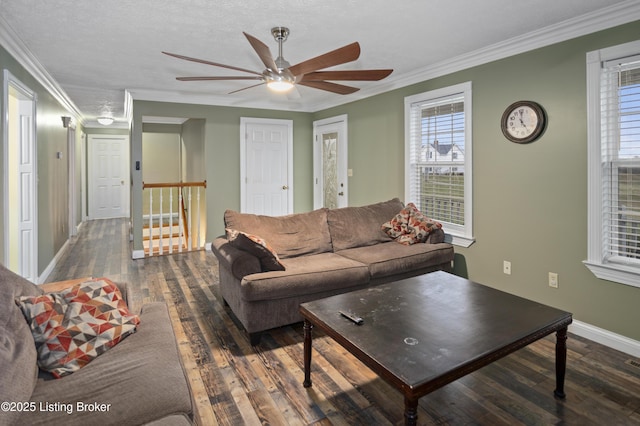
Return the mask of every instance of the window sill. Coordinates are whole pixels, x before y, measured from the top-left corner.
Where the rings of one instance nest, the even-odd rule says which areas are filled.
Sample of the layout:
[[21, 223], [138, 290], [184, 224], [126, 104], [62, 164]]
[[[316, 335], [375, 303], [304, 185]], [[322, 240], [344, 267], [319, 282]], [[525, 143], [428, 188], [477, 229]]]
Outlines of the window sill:
[[586, 267], [598, 278], [631, 286], [636, 287], [640, 287], [640, 268], [616, 264], [604, 264], [587, 261], [583, 261]]
[[472, 238], [459, 235], [450, 234], [445, 232], [445, 238], [444, 242], [452, 244], [458, 246], [464, 247], [466, 248], [470, 246], [475, 242], [475, 238], [471, 237]]

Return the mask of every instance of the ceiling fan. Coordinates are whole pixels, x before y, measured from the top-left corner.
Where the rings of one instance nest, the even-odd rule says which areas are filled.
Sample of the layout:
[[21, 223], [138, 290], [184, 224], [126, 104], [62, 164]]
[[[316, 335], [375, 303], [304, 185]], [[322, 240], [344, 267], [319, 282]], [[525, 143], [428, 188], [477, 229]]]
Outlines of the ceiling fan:
[[256, 38], [244, 32], [243, 33], [265, 66], [265, 70], [260, 72], [162, 51], [167, 55], [189, 61], [220, 67], [252, 74], [252, 76], [213, 76], [191, 77], [176, 77], [179, 81], [243, 80], [256, 80], [261, 82], [229, 93], [234, 93], [264, 84], [274, 91], [286, 92], [296, 85], [300, 85], [344, 95], [356, 92], [359, 88], [336, 83], [333, 81], [377, 81], [387, 77], [393, 69], [319, 71], [326, 68], [354, 61], [360, 56], [360, 44], [356, 42], [291, 66], [289, 62], [285, 60], [282, 54], [282, 43], [287, 40], [290, 30], [285, 27], [276, 27], [271, 29], [271, 34], [278, 43], [278, 57], [274, 59], [267, 45]]

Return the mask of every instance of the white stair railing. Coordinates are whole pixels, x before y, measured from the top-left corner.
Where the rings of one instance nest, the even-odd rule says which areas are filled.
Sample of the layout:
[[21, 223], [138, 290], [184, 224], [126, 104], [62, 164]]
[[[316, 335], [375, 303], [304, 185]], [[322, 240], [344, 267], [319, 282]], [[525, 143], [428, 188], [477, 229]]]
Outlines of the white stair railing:
[[[148, 191], [148, 206], [143, 207], [144, 223], [149, 224], [142, 230], [146, 256], [169, 254], [176, 252], [200, 250], [204, 248], [204, 238], [205, 226], [202, 222], [202, 218], [207, 216], [201, 214], [201, 200], [205, 193], [206, 181], [201, 182], [155, 183], [143, 183], [143, 191]], [[177, 204], [174, 194], [177, 190]], [[164, 203], [168, 197], [168, 205]]]

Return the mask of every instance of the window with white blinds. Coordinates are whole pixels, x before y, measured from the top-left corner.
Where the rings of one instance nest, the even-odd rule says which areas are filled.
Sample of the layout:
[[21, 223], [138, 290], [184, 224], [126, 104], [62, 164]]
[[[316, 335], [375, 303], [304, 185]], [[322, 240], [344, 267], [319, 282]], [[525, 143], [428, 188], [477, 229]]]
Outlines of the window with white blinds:
[[471, 220], [471, 95], [471, 83], [462, 84], [405, 98], [406, 132], [406, 202], [414, 202], [421, 211], [442, 223], [446, 233], [450, 235], [454, 243], [467, 246], [473, 242]]
[[616, 262], [627, 262], [640, 265], [640, 55], [639, 57], [604, 63], [601, 81], [601, 96], [602, 100], [601, 115], [602, 130], [603, 204], [605, 255], [605, 260]]
[[[590, 162], [589, 168], [590, 178], [590, 213], [589, 259], [585, 262], [598, 277], [640, 287], [640, 42], [637, 42], [589, 53], [588, 58], [587, 77], [590, 90], [589, 105], [589, 117], [595, 124], [591, 123], [589, 136]], [[594, 228], [595, 221], [600, 221], [600, 225]], [[599, 186], [594, 184], [599, 179]]]

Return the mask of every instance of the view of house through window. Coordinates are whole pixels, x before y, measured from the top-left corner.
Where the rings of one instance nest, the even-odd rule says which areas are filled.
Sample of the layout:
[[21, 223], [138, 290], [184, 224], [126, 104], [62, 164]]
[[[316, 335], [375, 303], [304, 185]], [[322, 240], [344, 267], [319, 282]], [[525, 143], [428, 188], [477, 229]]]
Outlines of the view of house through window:
[[447, 233], [464, 237], [471, 237], [470, 208], [471, 191], [470, 156], [470, 104], [470, 82], [460, 85], [408, 97], [405, 101], [408, 116], [407, 141], [407, 201], [412, 201], [427, 215], [443, 223]]

